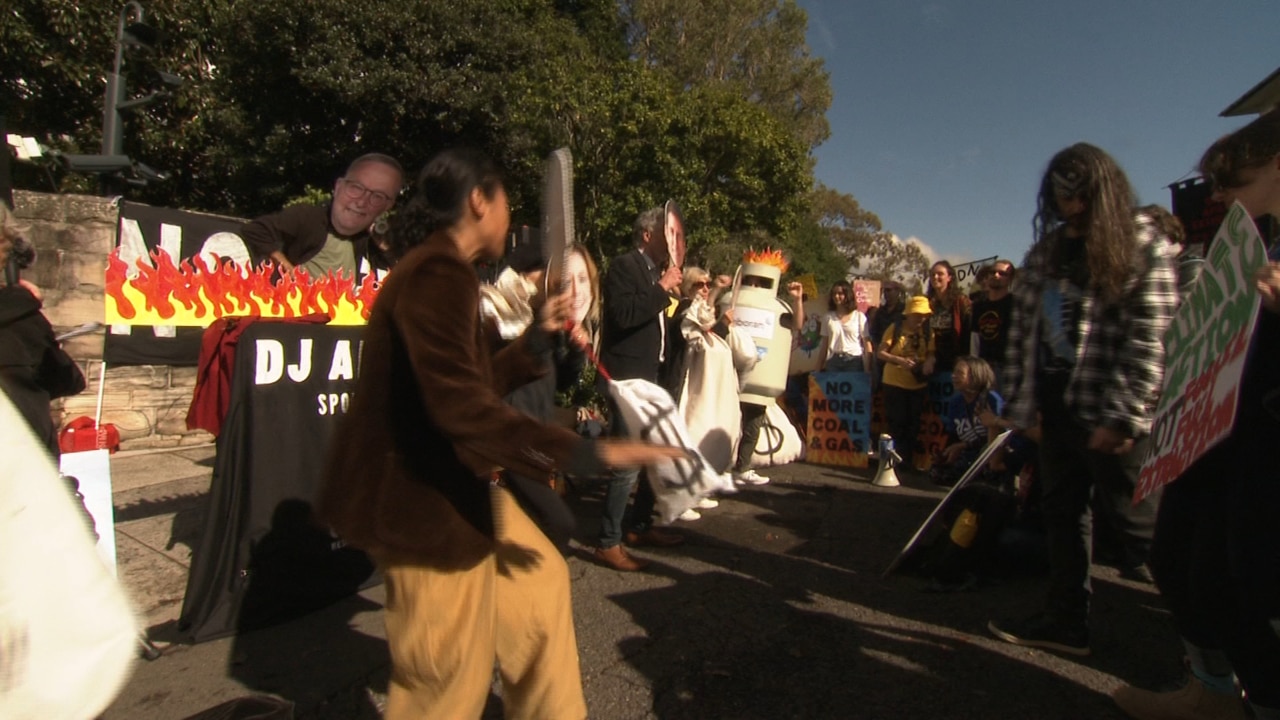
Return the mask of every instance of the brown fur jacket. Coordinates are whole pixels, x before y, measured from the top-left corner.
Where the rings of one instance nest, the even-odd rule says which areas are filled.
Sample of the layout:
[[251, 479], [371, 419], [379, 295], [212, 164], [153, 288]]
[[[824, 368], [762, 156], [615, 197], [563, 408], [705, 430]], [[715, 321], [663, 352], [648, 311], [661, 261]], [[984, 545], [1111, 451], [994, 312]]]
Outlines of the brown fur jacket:
[[498, 467], [508, 468], [531, 477], [545, 477], [557, 468], [589, 473], [600, 470], [595, 446], [568, 430], [545, 426], [504, 404], [501, 396], [550, 369], [537, 364], [549, 338], [537, 326], [492, 357], [481, 326], [478, 277], [447, 236], [439, 232], [403, 257], [379, 292], [364, 336], [359, 380], [352, 407], [331, 448], [319, 513], [344, 541], [382, 557], [395, 556], [434, 567], [458, 569], [471, 567], [493, 551], [495, 518], [490, 505], [490, 477]]

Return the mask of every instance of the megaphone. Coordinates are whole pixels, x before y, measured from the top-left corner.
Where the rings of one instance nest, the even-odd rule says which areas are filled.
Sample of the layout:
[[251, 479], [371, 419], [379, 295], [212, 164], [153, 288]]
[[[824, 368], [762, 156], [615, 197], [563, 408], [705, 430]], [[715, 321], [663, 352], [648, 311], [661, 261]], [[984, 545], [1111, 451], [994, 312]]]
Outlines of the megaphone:
[[879, 438], [878, 454], [879, 460], [879, 468], [872, 481], [872, 486], [885, 487], [898, 487], [900, 483], [894, 470], [895, 466], [902, 462], [902, 458], [895, 450], [893, 438], [887, 434], [881, 434]]

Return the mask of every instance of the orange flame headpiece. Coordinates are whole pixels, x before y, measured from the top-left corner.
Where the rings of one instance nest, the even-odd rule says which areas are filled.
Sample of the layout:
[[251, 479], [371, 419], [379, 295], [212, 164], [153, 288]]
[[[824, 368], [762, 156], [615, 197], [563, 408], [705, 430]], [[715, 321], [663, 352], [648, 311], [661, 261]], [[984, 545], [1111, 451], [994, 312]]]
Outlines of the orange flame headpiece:
[[758, 251], [750, 248], [744, 255], [742, 262], [769, 265], [778, 268], [780, 273], [785, 273], [789, 267], [789, 262], [780, 250], [775, 250], [767, 247], [762, 251]]

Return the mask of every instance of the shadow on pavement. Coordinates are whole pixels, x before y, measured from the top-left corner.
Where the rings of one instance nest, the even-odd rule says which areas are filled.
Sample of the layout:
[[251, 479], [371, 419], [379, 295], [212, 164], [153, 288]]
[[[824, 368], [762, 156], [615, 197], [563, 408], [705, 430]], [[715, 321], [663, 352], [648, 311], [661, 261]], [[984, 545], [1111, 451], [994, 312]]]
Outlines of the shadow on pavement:
[[[679, 523], [689, 542], [660, 554], [696, 560], [714, 569], [694, 573], [658, 560], [647, 571], [673, 583], [610, 596], [646, 633], [619, 641], [620, 655], [653, 684], [652, 712], [659, 718], [1030, 717], [1123, 717], [1106, 695], [1115, 683], [1097, 673], [1150, 687], [1175, 674], [1181, 650], [1154, 588], [1094, 577], [1093, 657], [1069, 658], [1001, 643], [986, 632], [987, 620], [1018, 617], [1037, 609], [1044, 590], [1040, 578], [1012, 578], [982, 583], [976, 591], [943, 595], [921, 592], [927, 580], [900, 572], [882, 581], [881, 574], [943, 494], [939, 490], [908, 486], [888, 492], [823, 468], [806, 468], [804, 482], [788, 482], [788, 469], [774, 469], [772, 485], [741, 491], [694, 523]], [[576, 499], [580, 538], [589, 546], [598, 523], [599, 500], [589, 494]]]

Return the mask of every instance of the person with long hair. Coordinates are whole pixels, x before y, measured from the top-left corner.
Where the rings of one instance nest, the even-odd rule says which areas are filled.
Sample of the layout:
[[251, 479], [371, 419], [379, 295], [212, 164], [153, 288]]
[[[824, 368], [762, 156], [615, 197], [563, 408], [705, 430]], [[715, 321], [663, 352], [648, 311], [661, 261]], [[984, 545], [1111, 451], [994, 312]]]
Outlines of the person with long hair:
[[1043, 486], [1042, 508], [1050, 549], [1050, 582], [1045, 610], [1023, 620], [990, 622], [991, 633], [1012, 644], [1047, 648], [1077, 655], [1089, 655], [1090, 556], [1092, 533], [1090, 501], [1123, 539], [1122, 569], [1143, 567], [1154, 527], [1155, 496], [1133, 508], [1132, 497], [1146, 452], [1164, 369], [1163, 337], [1177, 303], [1174, 248], [1147, 217], [1135, 212], [1135, 196], [1123, 171], [1111, 157], [1095, 146], [1079, 142], [1055, 154], [1042, 178], [1034, 222], [1035, 240], [1020, 270], [1002, 375], [1007, 417], [1014, 428], [1031, 429], [1041, 415], [1040, 469]]
[[497, 660], [509, 717], [586, 718], [574, 633], [567, 564], [498, 479], [499, 466], [536, 478], [560, 470], [595, 476], [611, 466], [636, 466], [682, 455], [683, 450], [630, 441], [589, 441], [566, 429], [546, 426], [503, 403], [501, 395], [547, 369], [538, 363], [553, 334], [563, 328], [571, 302], [566, 294], [546, 298], [526, 333], [493, 356], [481, 325], [479, 281], [472, 263], [501, 257], [511, 217], [501, 175], [493, 161], [474, 151], [455, 149], [436, 154], [421, 171], [412, 200], [395, 218], [391, 240], [404, 254], [378, 295], [363, 337], [362, 367], [353, 403], [332, 448], [318, 512], [343, 541], [367, 551], [380, 566], [387, 588], [385, 619], [392, 666], [385, 717], [393, 719], [480, 717]]
[[[1256, 278], [1262, 306], [1243, 372], [1233, 432], [1166, 487], [1157, 518], [1150, 567], [1183, 642], [1189, 674], [1183, 687], [1171, 692], [1154, 692], [1123, 685], [1112, 697], [1133, 718], [1179, 717], [1280, 719], [1280, 521], [1280, 484], [1275, 477], [1280, 458], [1280, 266], [1273, 240], [1269, 262]], [[1212, 185], [1215, 198], [1229, 205], [1237, 201], [1255, 218], [1280, 218], [1280, 111], [1272, 111], [1211, 145], [1200, 161], [1200, 170]], [[1249, 713], [1241, 702], [1237, 682], [1248, 696]]]
[[932, 264], [926, 292], [931, 307], [930, 326], [936, 351], [936, 370], [940, 372], [950, 371], [957, 357], [969, 353], [969, 324], [971, 303], [969, 298], [962, 290], [957, 282], [954, 268], [948, 261], [942, 260]]
[[866, 316], [857, 308], [853, 289], [848, 281], [840, 280], [833, 284], [828, 294], [828, 313], [822, 318], [819, 366], [826, 372], [869, 372], [871, 368], [871, 355], [873, 351]]

